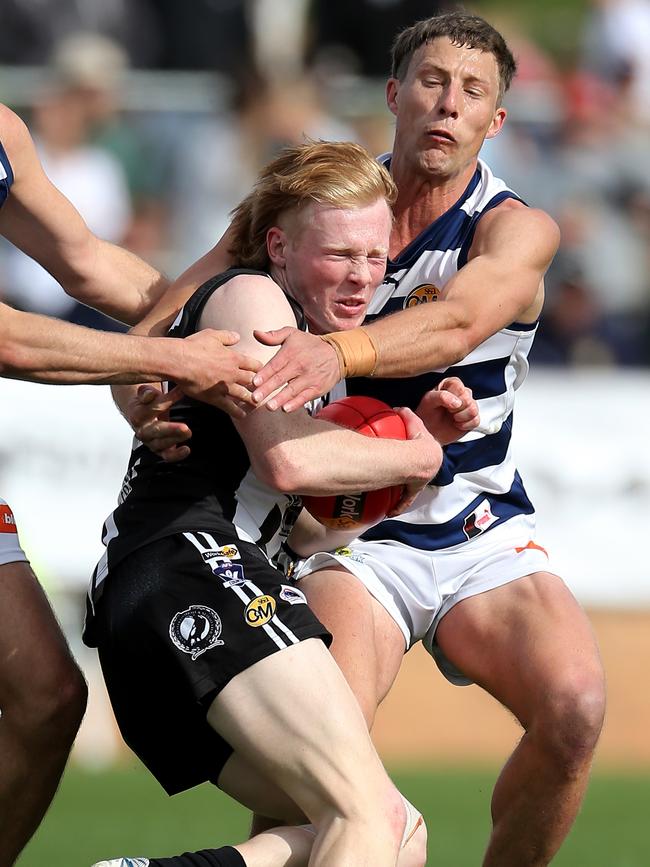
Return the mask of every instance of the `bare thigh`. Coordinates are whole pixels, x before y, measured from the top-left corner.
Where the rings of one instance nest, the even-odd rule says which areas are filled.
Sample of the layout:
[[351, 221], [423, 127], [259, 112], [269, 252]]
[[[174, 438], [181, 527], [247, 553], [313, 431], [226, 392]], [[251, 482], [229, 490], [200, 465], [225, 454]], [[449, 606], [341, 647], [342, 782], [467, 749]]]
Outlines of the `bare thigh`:
[[[215, 698], [208, 712], [208, 721], [233, 747], [236, 752], [264, 778], [272, 780], [311, 820], [316, 822], [341, 799], [349, 801], [351, 795], [373, 797], [387, 785], [387, 778], [368, 735], [360, 709], [336, 664], [323, 643], [317, 639], [309, 639], [263, 659], [235, 677]], [[271, 805], [266, 805], [264, 812], [278, 815]], [[280, 808], [286, 809], [286, 798]]]
[[369, 728], [372, 726], [377, 708], [390, 689], [398, 673], [405, 651], [404, 636], [394, 620], [356, 577], [342, 567], [318, 571], [307, 576], [299, 582], [312, 610], [334, 636], [330, 651], [339, 666], [359, 703]]
[[23, 561], [0, 566], [0, 708], [18, 700], [29, 700], [29, 694], [36, 696], [41, 688], [45, 689], [76, 667], [55, 616], [44, 592], [29, 565]]
[[443, 618], [436, 632], [436, 640], [444, 653], [457, 668], [485, 689], [513, 712], [524, 726], [528, 727], [537, 708], [542, 703], [556, 700], [560, 703], [567, 694], [580, 693], [598, 700], [604, 681], [602, 666], [593, 630], [583, 610], [560, 578], [549, 573], [539, 572], [462, 601], [452, 608]]

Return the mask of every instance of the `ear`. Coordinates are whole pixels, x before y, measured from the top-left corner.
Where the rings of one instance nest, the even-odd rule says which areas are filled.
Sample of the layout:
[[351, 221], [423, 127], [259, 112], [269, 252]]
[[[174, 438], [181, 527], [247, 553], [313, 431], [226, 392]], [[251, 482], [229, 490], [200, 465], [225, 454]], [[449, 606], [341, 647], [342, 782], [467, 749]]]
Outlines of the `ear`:
[[486, 140], [495, 137], [500, 131], [504, 123], [507, 116], [507, 112], [505, 108], [500, 107], [496, 111], [486, 135]]
[[397, 115], [397, 96], [399, 91], [400, 83], [398, 79], [394, 78], [389, 78], [386, 85], [386, 100], [389, 109], [393, 115]]
[[284, 231], [279, 226], [273, 226], [267, 231], [266, 240], [267, 250], [270, 262], [282, 268], [286, 263], [285, 251], [287, 243], [287, 238]]

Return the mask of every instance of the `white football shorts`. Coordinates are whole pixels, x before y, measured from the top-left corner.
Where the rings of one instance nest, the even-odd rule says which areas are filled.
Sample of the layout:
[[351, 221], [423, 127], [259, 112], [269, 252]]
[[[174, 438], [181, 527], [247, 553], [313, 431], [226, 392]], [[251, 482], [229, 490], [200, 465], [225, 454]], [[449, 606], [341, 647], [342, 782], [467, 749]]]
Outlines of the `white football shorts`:
[[516, 516], [467, 542], [449, 548], [433, 551], [418, 549], [393, 541], [356, 541], [332, 553], [317, 553], [299, 564], [293, 577], [298, 580], [315, 571], [338, 564], [357, 577], [397, 623], [403, 634], [407, 650], [420, 639], [444, 675], [452, 684], [463, 685], [471, 683], [443, 654], [435, 640], [437, 626], [446, 613], [461, 600], [477, 595], [539, 571], [551, 571], [547, 552], [535, 540], [535, 514]]
[[12, 511], [8, 505], [4, 500], [0, 499], [0, 566], [10, 563], [22, 561], [26, 562], [27, 558], [19, 543], [16, 523]]

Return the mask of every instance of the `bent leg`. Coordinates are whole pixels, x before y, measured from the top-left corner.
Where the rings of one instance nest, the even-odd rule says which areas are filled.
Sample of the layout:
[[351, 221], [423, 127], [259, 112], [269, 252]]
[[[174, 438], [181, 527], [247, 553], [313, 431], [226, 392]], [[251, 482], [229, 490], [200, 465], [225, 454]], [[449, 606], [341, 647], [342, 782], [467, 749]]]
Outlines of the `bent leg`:
[[309, 639], [263, 659], [235, 677], [215, 698], [208, 712], [208, 721], [243, 757], [265, 776], [273, 780], [293, 800], [315, 825], [317, 834], [309, 863], [315, 867], [395, 867], [405, 822], [404, 809], [399, 795], [390, 782], [371, 743], [362, 715], [341, 673], [323, 644], [317, 639]]
[[83, 678], [72, 657], [43, 590], [28, 565], [22, 561], [0, 566], [0, 708], [2, 712], [0, 724], [0, 867], [11, 865], [37, 828], [54, 795], [85, 709], [86, 687]]
[[448, 660], [507, 707], [523, 725], [525, 733], [503, 769], [495, 787], [492, 802], [493, 829], [483, 867], [536, 867], [548, 864], [570, 830], [585, 793], [591, 762], [603, 722], [605, 699], [604, 674], [593, 632], [585, 614], [559, 577], [539, 572], [459, 602], [444, 616], [436, 632], [436, 641]]
[[372, 727], [378, 706], [388, 693], [398, 673], [405, 650], [404, 636], [394, 620], [358, 579], [343, 567], [316, 571], [302, 579], [299, 586], [305, 594], [313, 612], [332, 634], [333, 640], [330, 650], [360, 706], [369, 729]]

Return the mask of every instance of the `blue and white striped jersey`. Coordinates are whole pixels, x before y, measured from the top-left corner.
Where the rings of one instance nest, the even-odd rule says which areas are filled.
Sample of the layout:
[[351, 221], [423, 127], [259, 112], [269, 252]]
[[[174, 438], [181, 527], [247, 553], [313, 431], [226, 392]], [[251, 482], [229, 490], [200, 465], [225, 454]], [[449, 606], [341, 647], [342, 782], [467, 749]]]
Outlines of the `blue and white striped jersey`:
[[[420, 549], [435, 550], [460, 544], [517, 514], [534, 512], [513, 461], [511, 441], [515, 392], [523, 382], [529, 369], [527, 360], [537, 325], [513, 323], [487, 339], [458, 364], [408, 379], [358, 379], [347, 382], [349, 393], [373, 395], [394, 406], [407, 405], [415, 409], [424, 393], [448, 376], [458, 376], [471, 388], [480, 408], [481, 427], [467, 434], [458, 442], [447, 447], [443, 464], [433, 483], [420, 494], [412, 510], [398, 518], [384, 521], [363, 535], [366, 540], [394, 540]], [[485, 163], [480, 160], [474, 177], [458, 202], [413, 240], [388, 267], [386, 277], [370, 305], [368, 320], [421, 303], [434, 303], [443, 287], [466, 262], [478, 221], [484, 213], [508, 198], [519, 198], [500, 180], [495, 178]]]
[[9, 191], [14, 179], [12, 168], [6, 153], [0, 140], [0, 209], [9, 195]]

